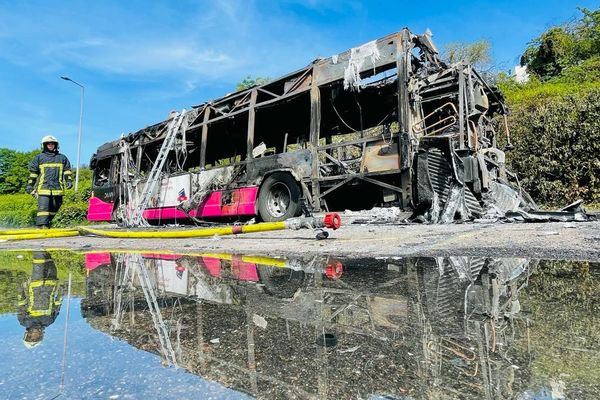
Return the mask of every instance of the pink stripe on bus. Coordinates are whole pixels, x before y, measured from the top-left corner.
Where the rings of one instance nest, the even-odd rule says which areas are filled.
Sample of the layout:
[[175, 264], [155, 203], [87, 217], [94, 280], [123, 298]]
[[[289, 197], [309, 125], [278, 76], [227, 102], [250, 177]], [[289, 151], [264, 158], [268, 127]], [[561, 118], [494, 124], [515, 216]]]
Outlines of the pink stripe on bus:
[[[190, 211], [190, 216], [197, 217], [219, 217], [245, 215], [256, 215], [256, 202], [258, 190], [257, 186], [235, 189], [230, 192], [230, 202], [222, 205], [222, 201], [223, 191], [217, 191], [211, 192], [202, 207], [198, 210], [194, 210]], [[183, 219], [187, 218], [186, 214], [175, 207], [165, 207], [163, 208], [148, 209], [143, 212], [146, 219]]]
[[91, 253], [85, 254], [85, 268], [89, 271], [94, 269], [102, 265], [111, 265], [111, 257], [109, 252], [103, 252], [99, 253]]
[[[212, 191], [200, 209], [191, 211], [190, 216], [203, 218], [204, 217], [220, 217], [244, 215], [255, 215], [258, 190], [258, 186], [253, 186], [233, 190], [226, 193], [229, 197], [226, 204], [222, 204], [224, 191]], [[105, 202], [96, 197], [91, 197], [89, 201], [87, 217], [88, 221], [111, 221], [114, 203]], [[151, 220], [158, 219], [184, 219], [188, 218], [184, 212], [174, 207], [164, 207], [160, 208], [148, 209], [144, 211], [144, 217]]]
[[232, 261], [232, 274], [234, 278], [240, 280], [245, 281], [249, 281], [258, 282], [259, 278], [256, 264], [239, 260], [234, 258]]
[[87, 217], [88, 221], [110, 221], [112, 217], [112, 214], [114, 203], [110, 202], [105, 202], [96, 197], [91, 197], [88, 202], [88, 210]]
[[256, 215], [256, 202], [258, 190], [258, 186], [256, 186], [237, 189], [230, 192], [231, 197], [229, 202], [222, 205], [222, 201], [223, 191], [215, 191], [210, 194], [197, 216], [204, 217], [218, 217], [225, 216], [248, 215]]

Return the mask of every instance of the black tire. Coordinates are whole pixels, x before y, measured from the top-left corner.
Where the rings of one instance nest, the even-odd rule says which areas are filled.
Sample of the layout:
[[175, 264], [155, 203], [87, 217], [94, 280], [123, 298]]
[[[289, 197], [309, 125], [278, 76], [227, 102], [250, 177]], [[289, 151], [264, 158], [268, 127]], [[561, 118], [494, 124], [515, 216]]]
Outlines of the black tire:
[[259, 216], [263, 221], [268, 222], [282, 221], [299, 215], [301, 211], [300, 200], [300, 189], [297, 182], [290, 174], [282, 172], [276, 172], [266, 178], [261, 186], [258, 198], [258, 210]]
[[308, 286], [309, 282], [308, 283], [309, 278], [304, 271], [298, 271], [285, 268], [280, 268], [261, 264], [257, 264], [258, 273], [260, 279], [260, 283], [264, 285], [265, 292], [278, 298], [285, 299], [289, 299], [293, 298], [297, 291]]

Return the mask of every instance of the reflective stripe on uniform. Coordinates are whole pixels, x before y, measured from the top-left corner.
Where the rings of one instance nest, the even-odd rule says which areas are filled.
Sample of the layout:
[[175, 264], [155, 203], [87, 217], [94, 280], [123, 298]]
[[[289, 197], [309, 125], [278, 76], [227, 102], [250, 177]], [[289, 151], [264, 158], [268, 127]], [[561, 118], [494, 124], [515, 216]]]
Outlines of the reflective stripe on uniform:
[[34, 289], [38, 287], [45, 286], [52, 286], [52, 290], [49, 296], [49, 299], [54, 297], [57, 289], [58, 284], [58, 280], [36, 280], [30, 282], [28, 290], [29, 296], [29, 305], [27, 309], [28, 314], [32, 316], [36, 316], [51, 315], [52, 311], [52, 302], [48, 301], [48, 308], [40, 310], [33, 310], [34, 302]]
[[38, 189], [37, 193], [40, 195], [46, 195], [50, 196], [52, 195], [57, 196], [61, 196], [65, 193], [64, 192], [62, 189]]
[[58, 213], [54, 212], [40, 211], [42, 212], [37, 212], [37, 216], [51, 215], [55, 215]]
[[41, 195], [47, 194], [40, 191], [44, 190], [42, 188], [45, 177], [45, 168], [42, 168], [42, 167], [40, 164], [41, 176], [38, 182], [38, 191], [37, 189], [38, 194], [43, 194]]
[[50, 315], [52, 311], [50, 307], [49, 309], [45, 310], [31, 310], [27, 313], [32, 316], [35, 317], [39, 316]]
[[49, 167], [58, 167], [63, 168], [63, 164], [61, 163], [42, 163], [41, 165], [40, 163], [40, 168]]
[[37, 178], [39, 175], [36, 173], [30, 173], [29, 177], [32, 178]]
[[[38, 188], [37, 192], [41, 195], [63, 195], [62, 188], [62, 182], [60, 182], [63, 174], [63, 167], [64, 167], [62, 163], [44, 163], [39, 165], [39, 168], [41, 172], [41, 176], [38, 183]], [[58, 175], [59, 183], [62, 189], [55, 189], [57, 190], [49, 189], [42, 189], [45, 181], [46, 169], [49, 168], [59, 168]]]

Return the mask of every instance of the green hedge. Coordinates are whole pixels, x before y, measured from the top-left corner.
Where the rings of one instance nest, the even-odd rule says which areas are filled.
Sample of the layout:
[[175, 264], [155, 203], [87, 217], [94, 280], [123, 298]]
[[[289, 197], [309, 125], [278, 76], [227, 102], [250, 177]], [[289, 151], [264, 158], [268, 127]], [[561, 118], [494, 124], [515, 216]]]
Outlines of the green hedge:
[[54, 227], [66, 227], [85, 224], [87, 223], [87, 216], [88, 200], [91, 195], [91, 180], [87, 179], [79, 182], [78, 192], [74, 192], [72, 189], [67, 192], [63, 200], [63, 205], [54, 219], [53, 224]]
[[[0, 195], [0, 227], [29, 227], [35, 225], [35, 219], [37, 211], [37, 202], [32, 196], [25, 194], [11, 194], [7, 195]], [[87, 223], [87, 212], [88, 202], [91, 192], [91, 182], [88, 178], [79, 182], [78, 192], [74, 192], [73, 189], [67, 191], [63, 199], [63, 204], [53, 221], [53, 227], [68, 227]]]
[[24, 194], [15, 194], [11, 195], [0, 195], [0, 227], [22, 227], [34, 225], [37, 209], [37, 204], [35, 200], [32, 196]]
[[534, 82], [527, 85], [504, 88], [512, 112], [509, 118], [509, 125], [515, 149], [507, 154], [508, 164], [518, 174], [525, 189], [540, 203], [553, 206], [562, 205], [581, 198], [587, 203], [600, 203], [600, 84], [570, 85], [562, 83], [539, 84]]

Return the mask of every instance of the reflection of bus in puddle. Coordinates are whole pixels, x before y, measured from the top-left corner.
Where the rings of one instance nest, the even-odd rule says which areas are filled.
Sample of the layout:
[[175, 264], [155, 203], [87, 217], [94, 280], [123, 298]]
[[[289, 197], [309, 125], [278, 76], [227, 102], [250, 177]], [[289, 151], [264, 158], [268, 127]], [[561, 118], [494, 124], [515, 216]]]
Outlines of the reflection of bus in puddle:
[[534, 265], [527, 260], [466, 257], [385, 259], [346, 259], [342, 262], [324, 256], [304, 259], [218, 254], [198, 254], [106, 253], [87, 256], [88, 296], [82, 302], [82, 313], [93, 327], [125, 340], [133, 346], [159, 355], [164, 365], [174, 365], [234, 389], [263, 398], [297, 397], [302, 398], [365, 398], [381, 396], [388, 398], [456, 396], [462, 398], [506, 398], [522, 393], [527, 384], [526, 346], [515, 345], [528, 335], [529, 320], [520, 313], [519, 292], [525, 286]]
[[[147, 252], [133, 253], [120, 253], [100, 252], [86, 254], [86, 268], [89, 276], [93, 270], [101, 266], [114, 267], [114, 272], [122, 274], [121, 278], [133, 280], [130, 284], [138, 285], [148, 284], [161, 295], [181, 295], [189, 297], [226, 303], [232, 303], [231, 283], [260, 283], [268, 288], [273, 286], [271, 281], [281, 276], [320, 272], [328, 279], [339, 279], [343, 272], [343, 266], [339, 260], [326, 257], [315, 257], [308, 260], [219, 253], [189, 254], [185, 255], [172, 253], [167, 254]], [[148, 274], [148, 282], [140, 278]]]

